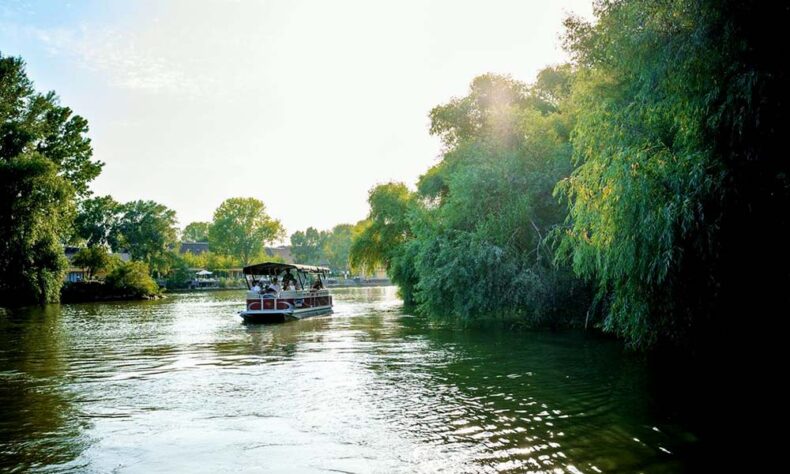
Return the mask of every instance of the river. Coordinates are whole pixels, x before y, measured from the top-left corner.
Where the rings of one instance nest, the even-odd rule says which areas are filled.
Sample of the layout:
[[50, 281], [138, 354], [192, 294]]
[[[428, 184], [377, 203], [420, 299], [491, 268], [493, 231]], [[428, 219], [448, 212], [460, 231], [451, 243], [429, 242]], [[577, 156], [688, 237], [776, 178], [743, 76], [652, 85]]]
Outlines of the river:
[[244, 295], [237, 291], [172, 295], [160, 301], [65, 305], [0, 312], [0, 469], [15, 472], [461, 472], [676, 472], [685, 468], [698, 440], [671, 408], [658, 398], [650, 372], [641, 358], [626, 353], [619, 342], [574, 332], [519, 332], [438, 328], [403, 312], [394, 288], [335, 289], [335, 315], [276, 325], [245, 326], [236, 315]]

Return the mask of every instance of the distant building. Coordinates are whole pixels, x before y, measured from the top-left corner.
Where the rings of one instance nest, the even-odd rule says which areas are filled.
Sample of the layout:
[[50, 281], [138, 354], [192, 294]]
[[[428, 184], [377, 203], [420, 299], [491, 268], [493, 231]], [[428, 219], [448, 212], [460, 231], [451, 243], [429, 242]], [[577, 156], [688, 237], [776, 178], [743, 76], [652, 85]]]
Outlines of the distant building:
[[[85, 280], [88, 276], [88, 272], [86, 269], [73, 266], [71, 262], [74, 257], [83, 247], [71, 246], [64, 246], [64, 254], [69, 262], [69, 266], [63, 279], [68, 282], [75, 282]], [[127, 252], [118, 252], [111, 255], [117, 256], [121, 261], [126, 262], [131, 261], [131, 255]]]
[[81, 248], [76, 246], [64, 246], [64, 253], [69, 263], [64, 279], [68, 282], [74, 282], [81, 281], [87, 278], [88, 273], [86, 269], [75, 267], [71, 265], [71, 261]]

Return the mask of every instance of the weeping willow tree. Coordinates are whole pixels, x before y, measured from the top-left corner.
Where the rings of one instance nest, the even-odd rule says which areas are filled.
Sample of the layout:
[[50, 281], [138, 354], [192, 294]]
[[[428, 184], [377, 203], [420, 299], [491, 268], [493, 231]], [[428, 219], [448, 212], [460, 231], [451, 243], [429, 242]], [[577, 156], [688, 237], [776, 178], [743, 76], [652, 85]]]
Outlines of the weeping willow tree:
[[557, 189], [570, 199], [569, 227], [561, 250], [579, 274], [596, 282], [603, 311], [603, 327], [624, 337], [633, 347], [649, 347], [658, 342], [693, 343], [715, 326], [722, 327], [735, 323], [726, 316], [745, 306], [739, 299], [777, 299], [776, 289], [788, 283], [788, 252], [775, 230], [787, 227], [790, 183], [780, 137], [786, 129], [787, 85], [787, 61], [780, 55], [769, 54], [772, 29], [788, 18], [788, 8], [767, 2], [653, 1], [631, 0], [597, 3], [595, 25], [573, 18], [567, 21], [567, 44], [579, 69], [574, 95], [578, 113], [572, 140], [577, 168]]
[[379, 186], [371, 192], [369, 226], [357, 239], [351, 252], [355, 262], [383, 262], [407, 303], [426, 316], [467, 321], [485, 317], [504, 317], [528, 324], [567, 323], [581, 315], [588, 301], [584, 285], [564, 266], [555, 262], [552, 233], [565, 219], [566, 211], [551, 194], [557, 181], [571, 172], [569, 135], [574, 118], [566, 106], [573, 74], [569, 66], [544, 69], [535, 84], [527, 85], [504, 76], [486, 74], [473, 80], [468, 94], [431, 110], [431, 133], [441, 138], [444, 145], [442, 160], [420, 177], [415, 193], [399, 183]]
[[351, 267], [362, 269], [371, 274], [378, 268], [384, 268], [392, 280], [399, 286], [401, 295], [406, 305], [411, 307], [414, 303], [414, 287], [416, 279], [407, 251], [407, 244], [413, 240], [411, 225], [412, 214], [419, 211], [419, 204], [413, 195], [403, 183], [387, 183], [375, 187], [370, 191], [368, 199], [371, 209], [367, 219], [358, 224], [358, 229], [351, 245], [349, 258]]

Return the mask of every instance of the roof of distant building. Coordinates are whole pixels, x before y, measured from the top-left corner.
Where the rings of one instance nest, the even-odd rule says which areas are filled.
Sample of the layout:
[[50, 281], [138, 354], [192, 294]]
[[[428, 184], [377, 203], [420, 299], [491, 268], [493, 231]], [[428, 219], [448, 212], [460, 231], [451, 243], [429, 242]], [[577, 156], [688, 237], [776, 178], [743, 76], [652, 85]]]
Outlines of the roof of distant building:
[[199, 255], [209, 251], [209, 246], [208, 242], [185, 242], [180, 244], [179, 251], [182, 254], [187, 253], [191, 253], [195, 255]]

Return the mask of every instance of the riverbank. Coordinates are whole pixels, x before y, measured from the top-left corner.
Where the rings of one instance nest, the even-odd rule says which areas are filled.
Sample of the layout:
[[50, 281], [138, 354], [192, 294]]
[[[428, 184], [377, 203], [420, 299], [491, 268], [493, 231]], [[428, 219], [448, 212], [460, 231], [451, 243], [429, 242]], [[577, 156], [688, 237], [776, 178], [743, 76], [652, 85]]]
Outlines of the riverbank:
[[70, 282], [64, 285], [61, 291], [61, 303], [81, 303], [98, 302], [121, 301], [138, 301], [162, 299], [164, 296], [157, 288], [156, 292], [152, 287], [144, 286], [140, 287], [134, 286], [119, 286], [100, 281], [82, 281], [78, 282]]

